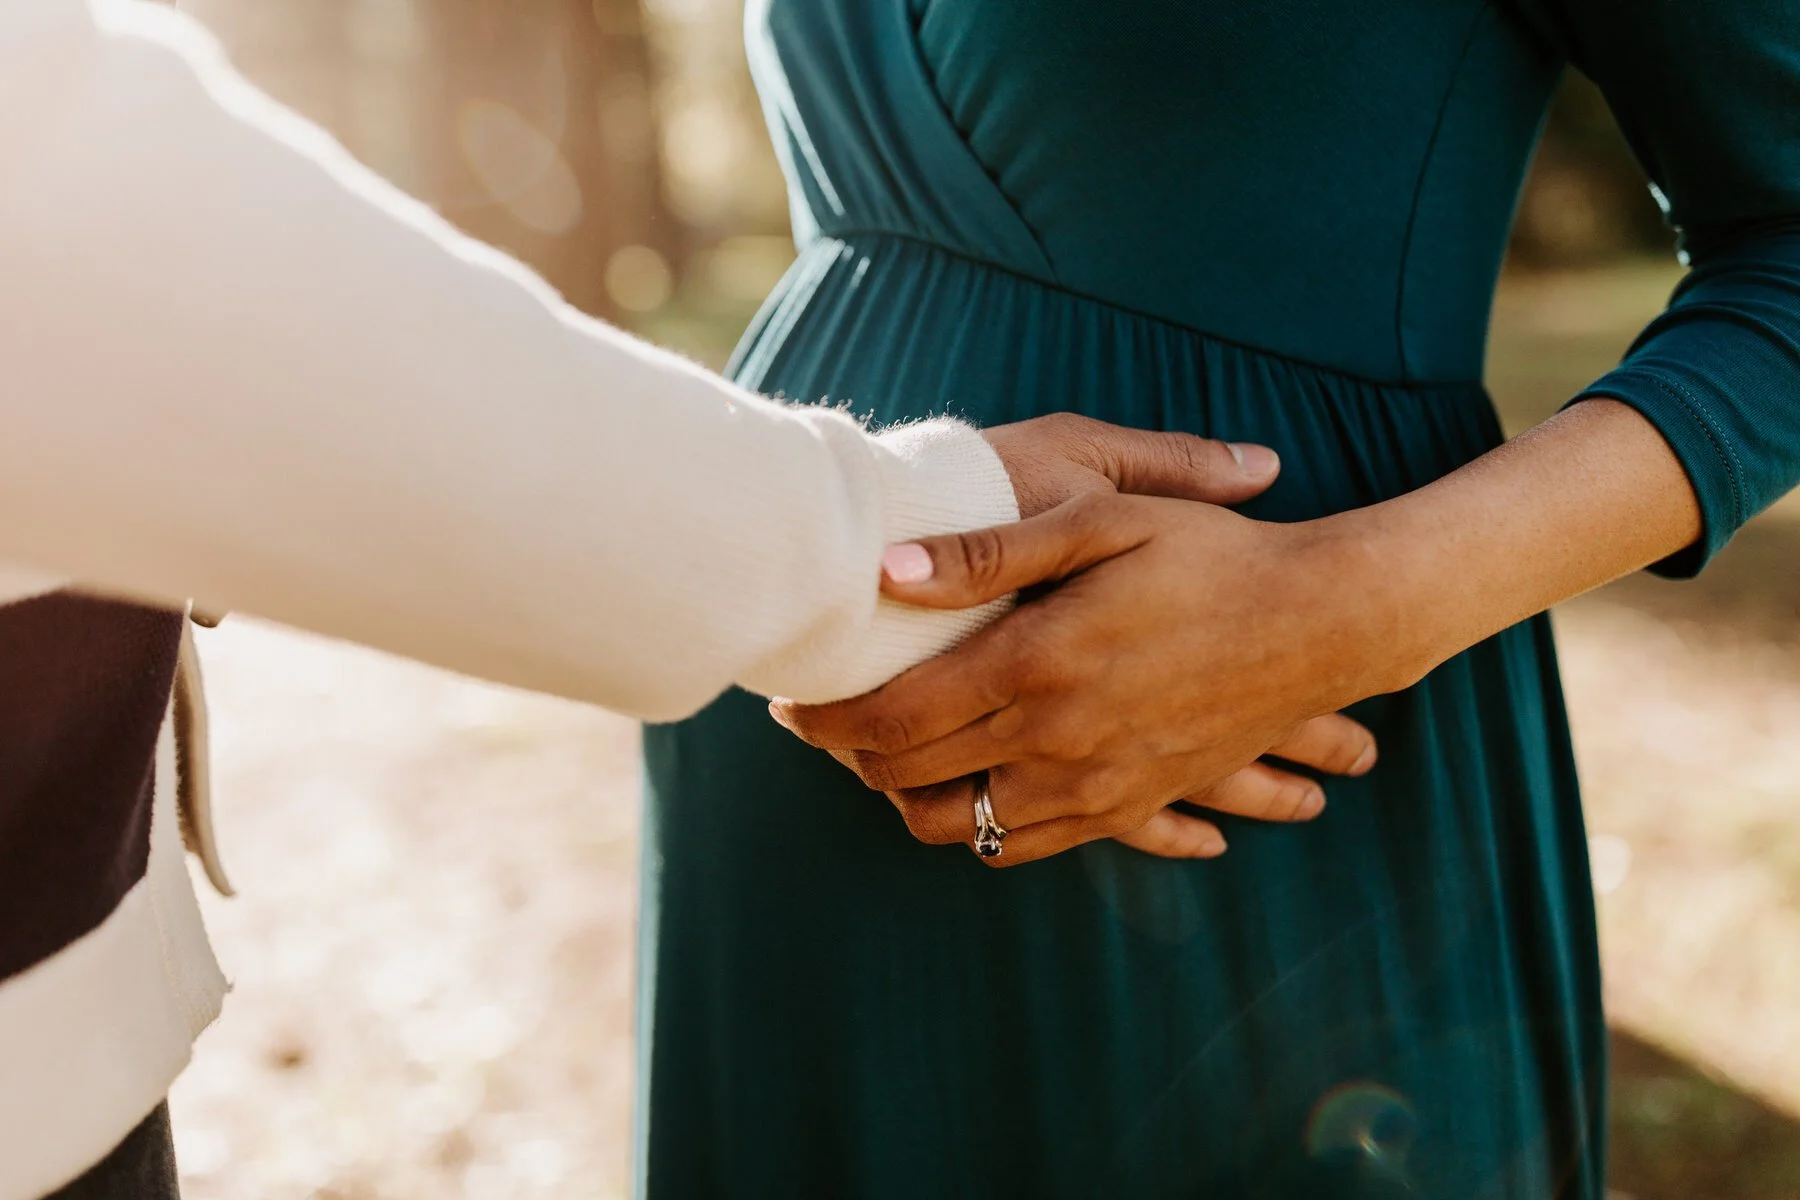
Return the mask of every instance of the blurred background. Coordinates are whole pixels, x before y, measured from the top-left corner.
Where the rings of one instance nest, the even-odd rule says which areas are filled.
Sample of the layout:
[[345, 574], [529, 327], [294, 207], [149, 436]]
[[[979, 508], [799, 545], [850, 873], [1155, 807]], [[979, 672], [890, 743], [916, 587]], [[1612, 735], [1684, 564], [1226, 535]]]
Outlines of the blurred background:
[[[221, 834], [242, 898], [206, 901], [208, 920], [237, 991], [173, 1097], [184, 1183], [192, 1200], [625, 1196], [629, 1179], [632, 965], [637, 813], [635, 727], [605, 713], [475, 683], [236, 618], [202, 638], [214, 709]], [[1755, 522], [1698, 584], [1632, 578], [1567, 606], [1556, 615], [1585, 786], [1615, 1048], [1613, 1131], [1615, 1200], [1800, 1198], [1800, 655], [1800, 516], [1791, 502]], [[470, 231], [526, 259], [580, 306], [716, 365], [790, 258], [785, 197], [741, 55], [741, 0], [182, 0], [261, 86], [329, 128], [360, 158]], [[1614, 361], [1678, 279], [1670, 238], [1597, 93], [1573, 79], [1558, 102], [1523, 205], [1498, 307], [1488, 376], [1510, 430], [1534, 424]]]

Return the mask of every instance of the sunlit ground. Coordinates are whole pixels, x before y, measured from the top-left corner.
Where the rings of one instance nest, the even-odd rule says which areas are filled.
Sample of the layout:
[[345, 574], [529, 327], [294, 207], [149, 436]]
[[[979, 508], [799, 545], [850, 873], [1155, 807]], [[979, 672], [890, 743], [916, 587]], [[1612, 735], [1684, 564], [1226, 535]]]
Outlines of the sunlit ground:
[[600, 711], [489, 687], [236, 619], [202, 637], [214, 715], [224, 851], [242, 897], [206, 904], [209, 924], [235, 990], [174, 1096], [185, 1191], [196, 1200], [280, 1200], [285, 1197], [599, 1197], [623, 1194], [629, 1114], [631, 942], [636, 818], [634, 726]]
[[[624, 1195], [629, 1174], [630, 983], [636, 816], [634, 729], [592, 710], [494, 689], [235, 619], [204, 639], [215, 713], [222, 834], [242, 898], [206, 904], [218, 949], [238, 987], [173, 1097], [185, 1186], [193, 1200], [384, 1197], [579, 1198]], [[1800, 520], [1762, 520], [1700, 585], [1674, 586], [1637, 578], [1566, 607], [1557, 619], [1596, 849], [1609, 999], [1620, 1034], [1615, 1111], [1615, 1188], [1636, 1200], [1760, 1200], [1800, 1196], [1800, 1021]], [[1609, 363], [1673, 281], [1666, 268], [1627, 268], [1590, 276], [1509, 280], [1503, 296], [1492, 380], [1513, 426], [1545, 413]]]
[[[1790, 499], [1750, 526], [1699, 582], [1678, 585], [1639, 575], [1561, 608], [1556, 620], [1594, 850], [1608, 1005], [1618, 1033], [1613, 1114], [1615, 1187], [1638, 1200], [1774, 1200], [1800, 1193], [1800, 994], [1800, 612], [1800, 503]], [[1555, 410], [1579, 381], [1602, 372], [1661, 304], [1678, 275], [1670, 268], [1651, 264], [1583, 276], [1512, 279], [1502, 290], [1490, 369], [1491, 385], [1515, 431]]]

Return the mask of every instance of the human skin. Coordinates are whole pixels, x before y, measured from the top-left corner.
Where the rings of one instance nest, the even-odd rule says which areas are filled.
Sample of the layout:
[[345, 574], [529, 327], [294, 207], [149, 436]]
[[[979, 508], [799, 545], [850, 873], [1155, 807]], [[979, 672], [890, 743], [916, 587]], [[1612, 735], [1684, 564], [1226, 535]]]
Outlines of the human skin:
[[1129, 836], [1185, 796], [1200, 800], [1315, 719], [1370, 696], [1404, 689], [1454, 653], [1551, 606], [1693, 544], [1703, 531], [1697, 498], [1674, 453], [1648, 420], [1620, 401], [1593, 398], [1426, 487], [1366, 508], [1290, 525], [1253, 521], [1216, 505], [1132, 496], [1089, 495], [1017, 525], [894, 548], [884, 588], [893, 598], [920, 605], [958, 608], [1047, 577], [1064, 580], [949, 654], [919, 666], [865, 697], [813, 708], [776, 700], [771, 714], [805, 741], [835, 753], [899, 806], [915, 836], [928, 843], [968, 842], [973, 835], [973, 774], [988, 772], [996, 818], [1011, 831], [998, 867], [1030, 862], [1097, 838]]
[[[1221, 504], [1241, 503], [1266, 489], [1279, 474], [1279, 456], [1264, 446], [1228, 443], [1186, 434], [1136, 431], [1070, 414], [1056, 414], [983, 431], [1012, 478], [1021, 515], [1029, 518], [1078, 496], [1097, 497], [1122, 492]], [[1303, 775], [1261, 762], [1244, 766], [1195, 799], [1195, 803], [1249, 818], [1285, 822], [1310, 820], [1323, 810], [1326, 796], [1318, 783]], [[1373, 767], [1377, 752], [1374, 736], [1357, 722], [1336, 714], [1323, 714], [1302, 723], [1271, 750], [1285, 760], [1328, 774], [1361, 774]], [[1189, 812], [1166, 809], [1117, 839], [1142, 851], [1166, 857], [1213, 857], [1226, 851], [1226, 842], [1216, 825]], [[1019, 579], [1017, 587], [1031, 586], [1039, 580]], [[1074, 540], [1080, 533], [1072, 528], [1061, 536]], [[846, 755], [842, 761], [856, 770], [856, 762]]]

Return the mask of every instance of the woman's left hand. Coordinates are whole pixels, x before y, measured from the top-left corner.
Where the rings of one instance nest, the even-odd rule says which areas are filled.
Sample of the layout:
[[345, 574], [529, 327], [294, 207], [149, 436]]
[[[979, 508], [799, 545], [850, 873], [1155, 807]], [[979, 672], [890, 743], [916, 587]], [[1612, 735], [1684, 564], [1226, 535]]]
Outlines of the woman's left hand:
[[1029, 522], [920, 542], [933, 567], [925, 578], [915, 549], [898, 548], [913, 570], [890, 571], [883, 589], [898, 600], [935, 607], [961, 607], [1012, 591], [1026, 580], [1066, 579], [945, 656], [924, 663], [864, 697], [814, 708], [776, 700], [771, 713], [804, 741], [836, 753], [872, 788], [906, 797], [908, 827], [926, 841], [969, 841], [974, 832], [972, 776], [987, 771], [995, 817], [1010, 833], [996, 866], [1032, 861], [1085, 842], [1137, 831], [1178, 798], [1197, 798], [1287, 740], [1306, 722], [1389, 687], [1408, 670], [1396, 623], [1385, 616], [1373, 560], [1360, 540], [1337, 537], [1328, 521], [1286, 525], [1254, 521], [1209, 504], [1128, 496], [1082, 496]]

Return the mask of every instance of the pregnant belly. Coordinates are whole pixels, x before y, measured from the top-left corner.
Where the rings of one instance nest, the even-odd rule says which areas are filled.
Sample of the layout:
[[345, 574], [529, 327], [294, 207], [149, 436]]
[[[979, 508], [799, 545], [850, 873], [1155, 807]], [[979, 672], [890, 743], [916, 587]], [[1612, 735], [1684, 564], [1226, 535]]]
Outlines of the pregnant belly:
[[799, 402], [842, 403], [882, 424], [947, 412], [987, 426], [1065, 410], [1139, 428], [1168, 429], [1271, 445], [1285, 465], [1277, 485], [1243, 511], [1262, 519], [1299, 520], [1364, 505], [1420, 487], [1497, 445], [1502, 438], [1491, 402], [1479, 384], [1404, 386], [1378, 384], [1257, 350], [1059, 289], [906, 238], [868, 235], [818, 241], [801, 256], [746, 336], [732, 367], [740, 383]]
[[[647, 1173], [665, 1194], [976, 1195], [992, 1190], [978, 1129], [1009, 1148], [1008, 1179], [1022, 1195], [1551, 1196], [1582, 1160], [1600, 1029], [1578, 806], [1545, 625], [1513, 629], [1457, 658], [1409, 692], [1358, 706], [1384, 747], [1376, 773], [1335, 783], [1325, 815], [1303, 828], [1226, 822], [1231, 853], [1211, 864], [1158, 860], [1103, 842], [1013, 871], [991, 872], [964, 850], [916, 844], [890, 806], [836, 763], [776, 728], [758, 698], [735, 692], [689, 722], [648, 730], [645, 907]], [[1283, 455], [1285, 472], [1256, 515], [1298, 520], [1413, 489], [1483, 452], [1500, 436], [1480, 388], [1381, 388], [1136, 315], [900, 239], [867, 238], [810, 248], [748, 336], [735, 369], [746, 384], [802, 401], [846, 402], [884, 422], [948, 410], [986, 424], [1066, 410], [1133, 425], [1267, 442]]]

